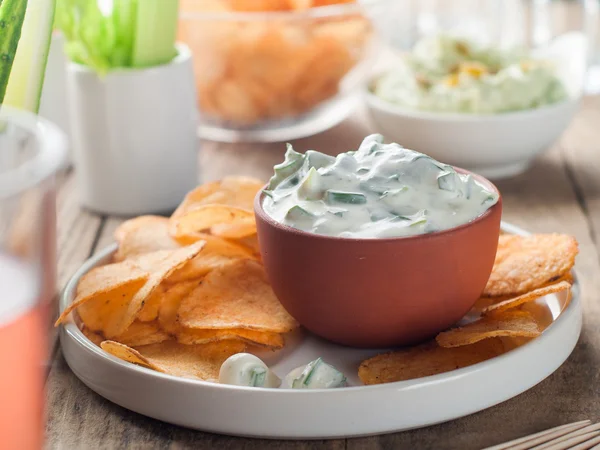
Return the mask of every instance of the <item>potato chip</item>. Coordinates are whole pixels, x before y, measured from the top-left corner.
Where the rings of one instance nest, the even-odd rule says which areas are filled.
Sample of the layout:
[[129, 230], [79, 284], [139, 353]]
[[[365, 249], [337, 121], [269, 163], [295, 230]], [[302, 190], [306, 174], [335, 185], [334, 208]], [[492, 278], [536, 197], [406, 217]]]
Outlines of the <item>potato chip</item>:
[[499, 338], [485, 340], [469, 346], [450, 348], [439, 347], [435, 342], [431, 342], [376, 356], [362, 362], [358, 372], [359, 378], [368, 385], [408, 380], [435, 375], [469, 366], [496, 357], [504, 352], [504, 346]]
[[158, 317], [158, 312], [164, 296], [166, 288], [160, 285], [148, 298], [144, 303], [143, 307], [138, 314], [137, 319], [142, 322], [150, 322], [156, 320]]
[[525, 303], [534, 301], [544, 296], [570, 289], [571, 284], [566, 281], [561, 281], [561, 282], [540, 288], [534, 290], [527, 293], [486, 307], [483, 311], [484, 314], [496, 314], [519, 306]]
[[244, 238], [237, 240], [236, 241], [237, 244], [242, 246], [246, 249], [257, 259], [261, 259], [259, 244], [257, 234], [253, 234], [255, 235], [248, 236]]
[[228, 205], [213, 204], [211, 205], [202, 205], [188, 212], [177, 218], [171, 219], [170, 230], [171, 235], [178, 240], [183, 239], [196, 233], [210, 230], [211, 233], [222, 237], [242, 238], [256, 233], [256, 227], [254, 219], [254, 214], [252, 211]]
[[107, 352], [125, 361], [143, 366], [157, 371], [176, 376], [217, 382], [220, 368], [223, 362], [231, 355], [245, 351], [245, 344], [239, 341], [223, 341], [200, 345], [185, 345], [170, 341], [165, 341], [160, 343], [133, 348], [113, 341], [103, 341], [101, 347]]
[[250, 344], [266, 347], [273, 349], [281, 349], [284, 345], [284, 338], [278, 333], [241, 329], [203, 330], [205, 329], [192, 329], [181, 327], [176, 334], [177, 340], [183, 344], [201, 344], [225, 340], [238, 340], [246, 342]]
[[82, 333], [93, 343], [98, 346], [105, 340], [101, 335], [95, 332], [84, 326], [82, 326], [81, 329]]
[[239, 328], [261, 330], [281, 333], [290, 331], [298, 326], [297, 322], [287, 313], [274, 294], [267, 280], [263, 267], [254, 260], [239, 260], [209, 273], [198, 287], [193, 290], [181, 303], [178, 316], [182, 326], [197, 329], [224, 329]]
[[178, 283], [201, 278], [211, 271], [238, 259], [256, 259], [256, 255], [249, 249], [235, 242], [211, 235], [199, 234], [206, 242], [206, 244], [202, 251], [192, 260], [169, 278], [168, 283]]
[[172, 215], [170, 219], [175, 219], [200, 206], [216, 204], [235, 206], [247, 210], [253, 210], [253, 201], [257, 193], [265, 183], [255, 178], [242, 176], [230, 176], [222, 179], [222, 180], [204, 184], [189, 192], [181, 204]]
[[573, 267], [578, 250], [577, 241], [571, 236], [556, 234], [540, 234], [528, 236], [501, 235], [493, 270], [483, 294], [488, 297], [493, 297], [507, 295], [519, 295], [543, 286], [547, 283], [565, 276]]
[[122, 360], [138, 365], [155, 370], [159, 371], [161, 370], [136, 350], [118, 342], [107, 340], [109, 341], [103, 341], [100, 346], [105, 351]]
[[[106, 304], [117, 297], [121, 303], [127, 303], [144, 284], [147, 281], [148, 275], [147, 271], [141, 269], [136, 265], [131, 262], [128, 261], [119, 263], [106, 265], [94, 268], [82, 277], [77, 287], [76, 296], [72, 304], [67, 307], [56, 322], [57, 326], [67, 318], [71, 311], [92, 300], [96, 303], [98, 307]], [[92, 327], [96, 331], [100, 328]]]
[[150, 274], [146, 282], [135, 295], [131, 300], [124, 311], [110, 323], [110, 326], [104, 328], [104, 335], [108, 338], [113, 338], [124, 332], [133, 322], [138, 315], [144, 304], [153, 294], [159, 287], [161, 283], [177, 270], [181, 268], [199, 253], [206, 243], [201, 241], [190, 246], [181, 248], [176, 250], [166, 250], [147, 254], [133, 261], [138, 265], [147, 270]]
[[158, 320], [161, 327], [169, 333], [176, 334], [181, 328], [179, 324], [177, 316], [182, 300], [201, 283], [197, 280], [195, 281], [181, 282], [170, 287], [166, 290], [159, 309]]
[[114, 341], [133, 347], [158, 343], [168, 340], [170, 336], [166, 331], [161, 330], [157, 321], [151, 322], [134, 321], [124, 332], [119, 335], [114, 337]]
[[230, 8], [236, 11], [252, 12], [271, 11], [286, 11], [291, 9], [291, 5], [289, 0], [226, 0], [226, 2]]
[[154, 216], [142, 216], [137, 218], [128, 220], [119, 226], [115, 232], [114, 235], [119, 247], [114, 257], [114, 261], [120, 261], [138, 256], [143, 254], [150, 253], [161, 250], [173, 250], [181, 247], [182, 245], [172, 238], [169, 233], [169, 219], [164, 217]]
[[541, 333], [539, 327], [533, 316], [527, 311], [507, 311], [482, 318], [465, 326], [452, 329], [438, 334], [435, 338], [439, 346], [448, 348], [469, 345], [485, 339], [497, 337], [538, 337]]

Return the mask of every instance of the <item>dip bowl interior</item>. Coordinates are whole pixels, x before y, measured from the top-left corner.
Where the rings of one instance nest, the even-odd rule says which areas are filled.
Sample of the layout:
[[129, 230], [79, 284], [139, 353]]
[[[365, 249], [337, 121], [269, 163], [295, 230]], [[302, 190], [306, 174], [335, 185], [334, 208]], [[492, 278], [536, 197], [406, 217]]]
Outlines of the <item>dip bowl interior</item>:
[[[275, 221], [263, 209], [264, 194], [259, 191], [254, 204], [261, 254], [273, 290], [285, 308], [303, 326], [315, 334], [331, 341], [353, 347], [378, 348], [413, 344], [430, 338], [460, 320], [479, 298], [489, 277], [495, 257], [500, 229], [502, 199], [475, 220], [449, 230], [414, 236], [380, 239], [353, 239], [318, 235], [298, 230]], [[472, 175], [483, 185], [497, 192], [497, 188], [483, 177]], [[457, 168], [462, 174], [468, 172]]]

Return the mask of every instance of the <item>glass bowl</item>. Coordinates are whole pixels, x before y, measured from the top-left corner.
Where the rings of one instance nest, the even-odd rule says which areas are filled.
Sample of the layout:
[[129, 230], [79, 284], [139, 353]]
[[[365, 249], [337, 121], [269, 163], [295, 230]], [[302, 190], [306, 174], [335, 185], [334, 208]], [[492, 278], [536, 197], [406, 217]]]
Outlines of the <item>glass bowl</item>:
[[[205, 138], [225, 142], [247, 141], [282, 141], [311, 135], [329, 128], [340, 122], [350, 113], [360, 97], [360, 88], [364, 83], [378, 50], [374, 21], [382, 22], [381, 16], [394, 0], [372, 0], [360, 3], [343, 3], [291, 11], [236, 11], [228, 8], [233, 2], [229, 0], [186, 0], [181, 3], [179, 38], [192, 49], [199, 108], [201, 113], [200, 134]], [[252, 6], [268, 0], [235, 0]]]

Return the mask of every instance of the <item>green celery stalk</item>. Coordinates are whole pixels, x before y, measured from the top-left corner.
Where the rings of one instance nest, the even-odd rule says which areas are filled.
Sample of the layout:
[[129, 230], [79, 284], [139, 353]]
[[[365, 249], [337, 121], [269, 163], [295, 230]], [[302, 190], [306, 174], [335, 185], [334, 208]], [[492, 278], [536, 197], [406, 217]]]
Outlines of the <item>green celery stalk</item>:
[[113, 67], [127, 67], [131, 65], [131, 61], [136, 27], [136, 17], [138, 5], [138, 0], [113, 0], [114, 2], [112, 18], [116, 32], [116, 43], [114, 51], [111, 58]]
[[0, 103], [3, 103], [15, 59], [24, 21], [27, 5], [27, 0], [3, 0], [0, 4]]
[[39, 108], [54, 21], [55, 0], [32, 0], [28, 2], [17, 49], [4, 100], [5, 104], [37, 113]]
[[145, 67], [163, 64], [171, 60], [176, 55], [175, 44], [178, 16], [178, 0], [112, 0], [107, 11], [99, 7], [105, 4], [99, 0], [58, 0], [57, 24], [67, 39], [66, 50], [68, 57], [73, 61], [86, 65], [102, 75], [114, 68], [127, 67]]
[[175, 44], [178, 18], [178, 0], [143, 0], [138, 2], [136, 30], [132, 58], [132, 67], [147, 67], [168, 63], [176, 54]]

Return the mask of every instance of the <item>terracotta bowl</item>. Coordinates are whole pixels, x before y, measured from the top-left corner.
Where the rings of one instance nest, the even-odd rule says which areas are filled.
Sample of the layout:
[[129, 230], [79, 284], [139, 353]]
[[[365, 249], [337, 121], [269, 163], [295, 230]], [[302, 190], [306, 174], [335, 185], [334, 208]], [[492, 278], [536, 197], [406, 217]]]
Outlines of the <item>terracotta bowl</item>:
[[[416, 236], [381, 239], [356, 239], [322, 236], [298, 230], [277, 222], [265, 213], [262, 206], [264, 195], [259, 191], [254, 204], [261, 254], [273, 290], [285, 308], [302, 325], [315, 334], [331, 341], [354, 347], [378, 348], [413, 344], [430, 338], [460, 320], [477, 301], [489, 278], [495, 257], [500, 230], [502, 199], [474, 221], [449, 230]], [[472, 175], [480, 182], [497, 192], [497, 188], [483, 177]]]

